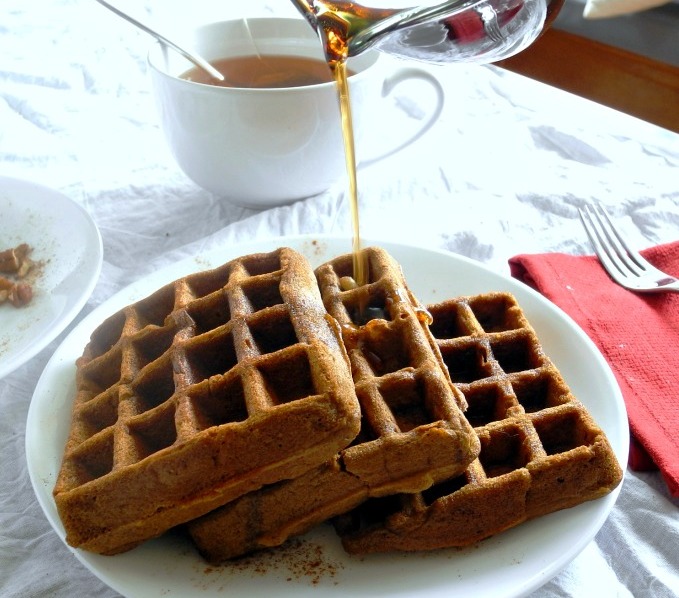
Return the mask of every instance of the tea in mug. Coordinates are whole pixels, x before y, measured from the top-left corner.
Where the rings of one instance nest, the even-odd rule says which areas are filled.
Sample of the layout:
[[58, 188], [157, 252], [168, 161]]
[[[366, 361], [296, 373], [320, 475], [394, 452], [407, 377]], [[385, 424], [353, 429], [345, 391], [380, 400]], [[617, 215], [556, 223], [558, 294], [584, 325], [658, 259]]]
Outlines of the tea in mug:
[[296, 56], [274, 55], [245, 55], [214, 60], [210, 62], [224, 77], [224, 81], [217, 81], [201, 69], [195, 67], [181, 75], [181, 78], [199, 83], [234, 88], [284, 88], [306, 86], [324, 83], [333, 82], [333, 76], [325, 60]]

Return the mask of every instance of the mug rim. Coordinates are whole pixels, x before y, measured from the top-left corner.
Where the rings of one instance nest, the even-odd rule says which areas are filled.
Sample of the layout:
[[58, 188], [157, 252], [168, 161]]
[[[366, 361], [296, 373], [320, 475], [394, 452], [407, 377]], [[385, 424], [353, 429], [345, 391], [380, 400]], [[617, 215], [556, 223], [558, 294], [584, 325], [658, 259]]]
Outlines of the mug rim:
[[[160, 56], [154, 56], [162, 51], [163, 44], [159, 41], [155, 41], [147, 52], [147, 63], [152, 72], [174, 84], [208, 93], [286, 93], [317, 89], [335, 85], [334, 81], [297, 86], [279, 87], [246, 87], [220, 86], [183, 79], [180, 75], [173, 74], [156, 63]], [[206, 30], [216, 28], [245, 20], [252, 22], [307, 23], [303, 18], [272, 17], [254, 17], [250, 18], [229, 19], [207, 23], [190, 28], [193, 34]], [[375, 50], [369, 50], [355, 58], [363, 58], [369, 61], [366, 65], [350, 74], [348, 78], [352, 80], [360, 77], [376, 66], [380, 58], [380, 54]], [[167, 48], [167, 52], [175, 52], [171, 48]], [[188, 65], [192, 63], [187, 60]], [[310, 37], [308, 41], [313, 41]]]

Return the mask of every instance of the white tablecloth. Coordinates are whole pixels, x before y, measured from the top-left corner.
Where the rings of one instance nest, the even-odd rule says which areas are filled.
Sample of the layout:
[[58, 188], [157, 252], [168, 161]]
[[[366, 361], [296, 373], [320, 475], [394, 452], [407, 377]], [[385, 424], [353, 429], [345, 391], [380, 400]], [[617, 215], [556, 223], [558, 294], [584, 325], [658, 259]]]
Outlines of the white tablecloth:
[[[322, 195], [265, 212], [234, 207], [199, 189], [176, 168], [159, 130], [146, 72], [145, 55], [150, 39], [89, 0], [3, 0], [0, 24], [0, 173], [57, 188], [87, 209], [102, 233], [105, 254], [101, 279], [76, 322], [119, 289], [162, 266], [220, 245], [299, 233], [351, 234], [348, 204], [342, 184]], [[433, 69], [447, 90], [447, 104], [439, 123], [423, 139], [397, 155], [361, 171], [359, 180], [363, 233], [371, 239], [403, 241], [465, 255], [507, 273], [507, 258], [522, 252], [560, 251], [578, 254], [591, 251], [578, 220], [576, 206], [589, 199], [605, 203], [640, 247], [679, 238], [679, 136], [495, 68], [460, 65]], [[25, 420], [33, 391], [46, 362], [68, 330], [40, 354], [0, 381], [0, 596], [116, 596], [77, 561], [52, 530], [35, 499], [27, 473], [24, 450]], [[628, 473], [618, 503], [594, 541], [561, 573], [533, 595], [538, 596], [676, 596], [679, 586], [679, 501], [670, 498], [659, 475]], [[172, 30], [191, 22], [242, 15], [230, 2], [146, 2], [123, 4], [148, 20]], [[394, 132], [376, 122], [376, 137], [398, 133], [421, 119], [429, 99], [403, 88], [387, 107], [402, 120]], [[286, 0], [250, 1], [247, 14], [296, 15]]]

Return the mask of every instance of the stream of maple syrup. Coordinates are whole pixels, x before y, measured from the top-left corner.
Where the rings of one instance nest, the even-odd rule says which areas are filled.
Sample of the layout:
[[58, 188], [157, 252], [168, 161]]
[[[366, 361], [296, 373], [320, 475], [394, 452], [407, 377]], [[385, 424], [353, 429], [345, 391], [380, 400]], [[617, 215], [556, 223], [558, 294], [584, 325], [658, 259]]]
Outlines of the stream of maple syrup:
[[[315, 0], [313, 3], [316, 21], [326, 59], [331, 70], [338, 90], [341, 118], [341, 122], [348, 177], [353, 236], [352, 244], [354, 279], [358, 286], [365, 286], [369, 281], [369, 275], [367, 258], [362, 251], [360, 228], [355, 150], [350, 97], [346, 65], [349, 52], [349, 40], [370, 25], [395, 13], [395, 9], [370, 8], [347, 0]], [[547, 19], [542, 29], [548, 28], [562, 6], [564, 0], [547, 0]]]
[[[355, 146], [350, 94], [346, 63], [349, 53], [349, 40], [375, 22], [393, 15], [397, 10], [391, 9], [369, 8], [348, 0], [316, 0], [311, 4], [299, 1], [309, 9], [313, 6], [317, 32], [319, 32], [325, 56], [337, 88], [341, 120], [341, 125], [345, 154], [353, 235], [352, 242], [353, 280], [350, 286], [365, 287], [369, 281], [369, 266], [366, 253], [362, 249], [360, 227]], [[549, 27], [561, 8], [564, 0], [547, 0], [547, 18], [543, 26], [543, 30]], [[359, 300], [357, 322], [369, 321], [368, 312], [369, 292], [364, 292]], [[426, 326], [431, 324], [431, 314], [424, 309], [419, 309], [418, 317]]]
[[358, 287], [368, 283], [368, 268], [367, 259], [362, 249], [358, 200], [358, 192], [355, 147], [350, 96], [346, 65], [346, 61], [339, 61], [331, 66], [337, 87], [340, 110], [342, 135], [344, 144], [350, 206], [353, 237], [352, 239], [353, 277]]
[[342, 137], [344, 145], [352, 228], [353, 279], [358, 287], [368, 284], [369, 272], [367, 256], [362, 250], [359, 210], [355, 144], [347, 66], [348, 50], [348, 42], [351, 32], [351, 27], [359, 16], [346, 8], [355, 10], [353, 3], [321, 1], [316, 2], [317, 7], [322, 7], [321, 13], [317, 15], [320, 26], [319, 32], [328, 65], [332, 73], [337, 89], [340, 110]]

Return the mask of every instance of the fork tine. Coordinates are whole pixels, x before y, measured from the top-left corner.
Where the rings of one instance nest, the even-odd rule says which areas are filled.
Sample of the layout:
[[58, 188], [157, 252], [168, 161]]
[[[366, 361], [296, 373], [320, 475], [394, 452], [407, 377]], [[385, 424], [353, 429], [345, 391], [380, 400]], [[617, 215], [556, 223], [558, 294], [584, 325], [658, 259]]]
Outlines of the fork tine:
[[578, 208], [579, 215], [585, 230], [589, 238], [594, 250], [605, 269], [616, 282], [624, 286], [626, 283], [625, 276], [625, 272], [615, 260], [607, 248], [602, 242], [602, 237], [595, 225], [590, 206], [586, 205], [584, 209]]
[[[604, 209], [599, 203], [593, 206], [588, 206], [595, 219], [599, 229], [605, 236], [615, 255], [613, 256], [610, 249], [611, 257], [617, 257], [617, 262], [629, 271], [627, 272], [623, 271], [623, 274], [631, 274], [635, 276], [641, 276], [645, 271], [643, 258], [637, 254], [637, 259], [629, 255], [630, 249]], [[600, 241], [605, 245], [603, 237]]]
[[679, 292], [679, 280], [675, 277], [656, 268], [635, 251], [631, 249], [614, 225], [603, 207], [584, 204], [583, 208], [577, 208], [580, 218], [586, 233], [602, 266], [613, 280], [622, 286], [636, 292]]
[[626, 253], [630, 260], [643, 271], [648, 267], [648, 263], [637, 251], [630, 247], [626, 241], [612, 221], [608, 213], [602, 205], [598, 204], [597, 207], [599, 211], [603, 216], [607, 222], [608, 225], [621, 247]]

